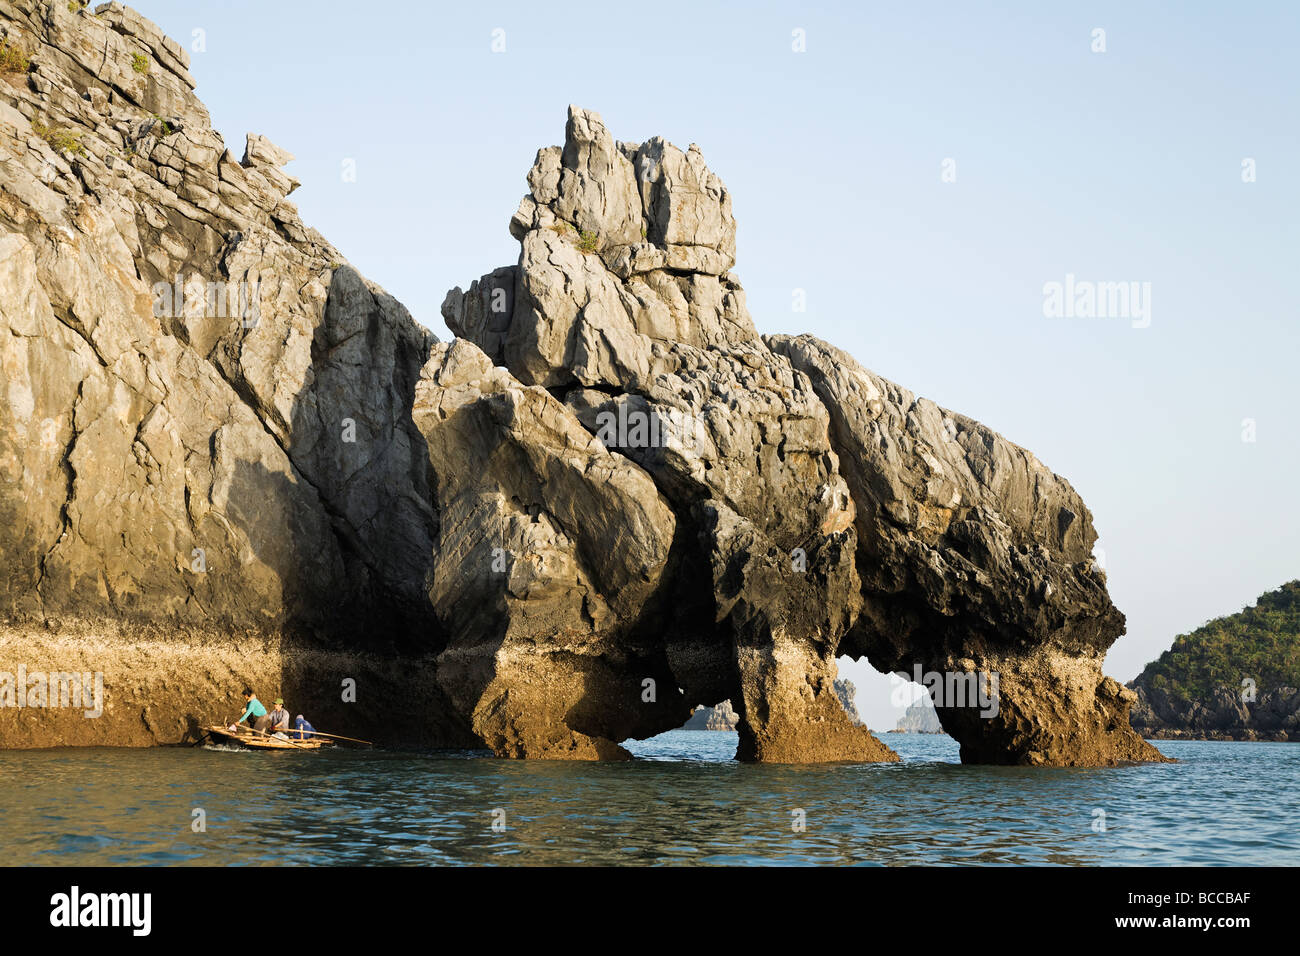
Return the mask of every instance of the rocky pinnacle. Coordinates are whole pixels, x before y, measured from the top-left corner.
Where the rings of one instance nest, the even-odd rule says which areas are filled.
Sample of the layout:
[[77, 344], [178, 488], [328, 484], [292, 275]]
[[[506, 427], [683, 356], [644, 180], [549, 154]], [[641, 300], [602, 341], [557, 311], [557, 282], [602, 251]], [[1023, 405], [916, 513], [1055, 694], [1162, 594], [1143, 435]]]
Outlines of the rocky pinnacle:
[[[734, 266], [735, 227], [730, 194], [693, 144], [686, 152], [658, 138], [640, 144], [615, 141], [597, 114], [570, 106], [564, 146], [539, 150], [510, 230], [521, 243], [520, 260], [448, 294], [442, 310], [449, 327], [522, 382], [545, 389], [606, 446], [647, 474], [677, 523], [670, 550], [653, 577], [673, 595], [670, 606], [630, 605], [613, 629], [634, 633], [648, 620], [658, 654], [689, 707], [726, 697], [736, 708], [742, 760], [897, 760], [885, 746], [846, 718], [834, 694], [837, 656], [864, 657], [880, 670], [939, 676], [938, 714], [969, 762], [1084, 765], [1162, 759], [1127, 723], [1131, 693], [1101, 673], [1101, 659], [1124, 625], [1090, 556], [1095, 537], [1089, 512], [1072, 488], [1028, 453], [981, 425], [876, 377], [844, 353], [810, 336], [761, 338], [752, 324]], [[610, 427], [636, 420], [662, 425], [658, 437], [639, 441]], [[628, 705], [610, 700], [609, 722]]]

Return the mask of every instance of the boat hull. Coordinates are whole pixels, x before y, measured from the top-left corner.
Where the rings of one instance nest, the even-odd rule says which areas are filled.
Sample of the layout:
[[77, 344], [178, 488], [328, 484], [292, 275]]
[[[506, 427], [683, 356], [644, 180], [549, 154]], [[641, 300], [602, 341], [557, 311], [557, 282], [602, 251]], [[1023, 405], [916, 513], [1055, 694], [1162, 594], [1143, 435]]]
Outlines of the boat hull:
[[250, 731], [234, 732], [224, 727], [212, 726], [205, 729], [211, 738], [218, 742], [255, 750], [317, 750], [323, 745], [320, 740], [308, 740], [298, 741], [259, 736]]

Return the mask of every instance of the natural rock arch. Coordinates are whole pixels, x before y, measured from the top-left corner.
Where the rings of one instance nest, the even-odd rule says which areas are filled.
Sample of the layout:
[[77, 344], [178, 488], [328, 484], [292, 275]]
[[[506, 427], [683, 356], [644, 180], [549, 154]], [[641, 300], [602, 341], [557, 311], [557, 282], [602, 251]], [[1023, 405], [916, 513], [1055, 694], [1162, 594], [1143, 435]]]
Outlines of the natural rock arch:
[[614, 141], [597, 115], [571, 106], [564, 146], [540, 150], [511, 230], [521, 243], [521, 260], [448, 295], [442, 311], [449, 326], [526, 383], [544, 386], [596, 435], [602, 414], [637, 412], [705, 424], [692, 442], [617, 449], [648, 473], [682, 525], [695, 529], [680, 566], [711, 577], [712, 593], [699, 595], [690, 612], [712, 617], [721, 639], [701, 640], [680, 617], [668, 625], [669, 663], [679, 684], [690, 685], [696, 671], [712, 675], [712, 695], [730, 697], [741, 715], [739, 757], [758, 760], [897, 759], [884, 745], [845, 726], [831, 690], [837, 654], [864, 657], [877, 669], [995, 675], [997, 713], [941, 701], [940, 716], [970, 762], [1089, 764], [1162, 758], [1127, 726], [1128, 693], [1100, 672], [1105, 650], [1124, 629], [1090, 553], [1095, 537], [1089, 513], [1072, 488], [1031, 455], [979, 424], [874, 376], [848, 355], [810, 336], [757, 336], [734, 275], [734, 225], [729, 194], [693, 145], [686, 153], [657, 138], [641, 145]]

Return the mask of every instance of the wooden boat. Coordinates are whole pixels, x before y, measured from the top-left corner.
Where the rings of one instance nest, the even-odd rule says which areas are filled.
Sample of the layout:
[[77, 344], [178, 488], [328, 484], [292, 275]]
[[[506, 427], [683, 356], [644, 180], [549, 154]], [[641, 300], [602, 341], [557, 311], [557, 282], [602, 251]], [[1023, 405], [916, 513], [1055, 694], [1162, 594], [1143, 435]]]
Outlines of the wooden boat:
[[216, 742], [230, 744], [246, 748], [260, 750], [318, 750], [324, 742], [318, 739], [300, 740], [286, 740], [270, 735], [258, 734], [249, 729], [242, 728], [236, 732], [222, 726], [208, 726], [205, 731]]

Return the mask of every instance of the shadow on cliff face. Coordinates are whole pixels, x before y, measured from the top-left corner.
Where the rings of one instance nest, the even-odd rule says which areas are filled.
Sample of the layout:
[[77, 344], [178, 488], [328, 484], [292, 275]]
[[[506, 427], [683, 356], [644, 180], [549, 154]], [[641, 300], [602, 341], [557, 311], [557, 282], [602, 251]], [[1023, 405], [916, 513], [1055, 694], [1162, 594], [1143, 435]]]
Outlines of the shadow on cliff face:
[[182, 737], [181, 743], [190, 745], [196, 744], [203, 738], [205, 731], [201, 721], [198, 716], [192, 713], [187, 713], [184, 718], [185, 724], [185, 730]]
[[[302, 714], [318, 728], [394, 746], [479, 746], [437, 685], [434, 658], [447, 642], [426, 594], [437, 529], [427, 448], [410, 416], [415, 386], [432, 338], [372, 294], [353, 270], [341, 267], [333, 275], [322, 321], [316, 327], [311, 348], [312, 366], [293, 404], [285, 450], [293, 465], [291, 473], [274, 472], [260, 462], [235, 462], [227, 499], [227, 516], [245, 532], [252, 555], [278, 584], [283, 617], [273, 623], [281, 661], [279, 688], [254, 688], [266, 704], [282, 696], [291, 715]], [[250, 617], [266, 611], [250, 607]]]

